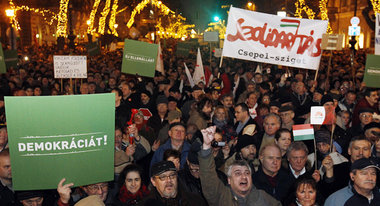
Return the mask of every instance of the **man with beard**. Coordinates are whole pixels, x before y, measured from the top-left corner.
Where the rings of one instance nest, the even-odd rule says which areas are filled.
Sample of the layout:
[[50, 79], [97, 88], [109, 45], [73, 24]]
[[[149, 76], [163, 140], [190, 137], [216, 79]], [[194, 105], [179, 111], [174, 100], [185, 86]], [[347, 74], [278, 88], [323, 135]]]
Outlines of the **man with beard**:
[[175, 167], [172, 161], [162, 161], [153, 165], [151, 171], [151, 182], [154, 187], [150, 194], [143, 200], [141, 205], [176, 205], [191, 206], [195, 205], [200, 206], [206, 205], [206, 203], [199, 195], [192, 193], [186, 192], [181, 186], [178, 182], [178, 175]]
[[190, 117], [188, 121], [188, 124], [193, 124], [197, 125], [198, 129], [201, 130], [207, 128], [208, 124], [210, 121], [212, 110], [212, 102], [211, 100], [207, 98], [203, 98], [203, 99], [199, 101], [196, 105], [196, 109], [191, 111], [190, 113]]
[[250, 135], [245, 134], [240, 136], [239, 135], [238, 140], [235, 149], [236, 153], [229, 158], [225, 163], [226, 167], [227, 167], [233, 163], [233, 161], [240, 160], [245, 160], [251, 168], [252, 173], [253, 173], [257, 170], [255, 166], [257, 166], [258, 162], [256, 158], [258, 142], [258, 140], [254, 137]]
[[218, 177], [215, 167], [215, 163], [212, 154], [211, 144], [215, 137], [216, 126], [202, 130], [203, 140], [202, 150], [199, 153], [200, 173], [200, 177], [202, 184], [202, 190], [205, 197], [210, 205], [245, 205], [249, 206], [254, 205], [281, 205], [281, 203], [276, 200], [265, 192], [257, 189], [253, 187], [251, 174], [252, 172], [246, 161], [242, 160], [236, 161], [228, 168], [227, 176], [228, 176], [228, 186], [224, 185]]
[[380, 194], [378, 189], [376, 186], [377, 173], [380, 168], [371, 160], [366, 158], [362, 158], [357, 160], [351, 165], [350, 172], [350, 183], [344, 188], [340, 190], [329, 196], [325, 203], [325, 206], [355, 206], [359, 205], [363, 206], [368, 205], [378, 205], [380, 201]]

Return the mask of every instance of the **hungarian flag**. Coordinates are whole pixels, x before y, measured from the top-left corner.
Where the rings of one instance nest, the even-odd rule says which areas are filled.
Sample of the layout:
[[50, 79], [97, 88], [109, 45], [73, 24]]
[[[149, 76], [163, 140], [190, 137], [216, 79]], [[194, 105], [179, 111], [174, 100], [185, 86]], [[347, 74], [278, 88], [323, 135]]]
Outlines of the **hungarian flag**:
[[301, 125], [293, 125], [292, 127], [293, 131], [294, 141], [310, 140], [314, 139], [314, 130], [312, 125], [310, 124], [305, 124]]

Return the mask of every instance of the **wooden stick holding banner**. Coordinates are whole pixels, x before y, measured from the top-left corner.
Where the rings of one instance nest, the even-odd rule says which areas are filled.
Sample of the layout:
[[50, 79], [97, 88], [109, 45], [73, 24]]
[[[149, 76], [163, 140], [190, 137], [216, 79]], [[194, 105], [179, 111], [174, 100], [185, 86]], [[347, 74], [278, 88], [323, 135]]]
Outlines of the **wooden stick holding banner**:
[[73, 92], [75, 95], [75, 93], [77, 89], [77, 79], [74, 79], [74, 88]]
[[318, 168], [317, 159], [317, 152], [316, 143], [315, 136], [313, 140], [314, 144], [314, 160], [315, 170], [319, 170], [318, 169], [317, 166]]
[[70, 80], [70, 90], [71, 94], [74, 94], [73, 87], [73, 82], [71, 77]]
[[63, 79], [61, 77], [60, 81], [61, 85], [61, 93], [63, 93]]

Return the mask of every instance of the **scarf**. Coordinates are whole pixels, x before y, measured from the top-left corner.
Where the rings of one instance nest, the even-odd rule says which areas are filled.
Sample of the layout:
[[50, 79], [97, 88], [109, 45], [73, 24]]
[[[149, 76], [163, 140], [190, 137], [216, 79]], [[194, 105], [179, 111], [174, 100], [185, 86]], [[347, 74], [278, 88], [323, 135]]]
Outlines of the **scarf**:
[[147, 189], [145, 185], [142, 185], [140, 189], [134, 194], [128, 191], [124, 183], [120, 190], [119, 195], [119, 200], [123, 203], [129, 203], [130, 205], [134, 205], [138, 203], [138, 201], [142, 199], [149, 194], [149, 190]]

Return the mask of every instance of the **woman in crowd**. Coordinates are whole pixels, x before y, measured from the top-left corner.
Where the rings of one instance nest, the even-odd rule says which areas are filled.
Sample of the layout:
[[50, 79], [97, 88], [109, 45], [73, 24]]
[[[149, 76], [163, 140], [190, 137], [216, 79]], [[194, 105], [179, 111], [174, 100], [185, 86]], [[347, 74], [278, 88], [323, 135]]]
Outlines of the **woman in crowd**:
[[275, 143], [280, 147], [281, 151], [282, 158], [281, 167], [286, 168], [288, 168], [288, 164], [286, 156], [286, 152], [292, 141], [292, 135], [290, 131], [288, 129], [282, 128], [277, 131], [275, 135]]
[[294, 187], [295, 189], [293, 193], [285, 203], [284, 205], [287, 206], [317, 206], [322, 205], [321, 203], [323, 202], [317, 190], [317, 184], [313, 178], [300, 178], [296, 180]]
[[126, 166], [122, 172], [120, 178], [119, 183], [120, 189], [117, 198], [120, 204], [118, 205], [123, 206], [137, 205], [139, 202], [141, 200], [149, 194], [149, 190], [146, 186], [142, 184], [142, 170], [138, 165], [134, 164], [129, 164], [131, 165]]

